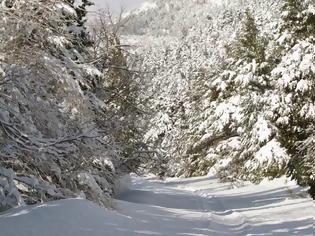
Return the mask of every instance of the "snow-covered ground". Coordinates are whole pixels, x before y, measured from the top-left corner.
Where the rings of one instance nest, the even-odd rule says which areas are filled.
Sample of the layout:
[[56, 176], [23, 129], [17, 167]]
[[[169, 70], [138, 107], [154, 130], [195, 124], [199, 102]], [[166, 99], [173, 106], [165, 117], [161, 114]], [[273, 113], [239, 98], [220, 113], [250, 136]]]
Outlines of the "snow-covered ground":
[[131, 188], [118, 196], [114, 203], [115, 210], [103, 209], [88, 201], [76, 199], [59, 201], [41, 205], [25, 207], [10, 210], [0, 215], [0, 235], [7, 236], [122, 236], [136, 235], [143, 236], [149, 235], [180, 236], [209, 236], [223, 235], [227, 236], [240, 235], [279, 235], [288, 236], [295, 235], [302, 236], [313, 235], [314, 231], [313, 225], [314, 211], [313, 201], [305, 196], [302, 190], [292, 183], [282, 179], [274, 181], [266, 181], [257, 186], [250, 184], [236, 188], [229, 183], [220, 183], [215, 177], [205, 177], [185, 179], [169, 179], [163, 181], [133, 177]]

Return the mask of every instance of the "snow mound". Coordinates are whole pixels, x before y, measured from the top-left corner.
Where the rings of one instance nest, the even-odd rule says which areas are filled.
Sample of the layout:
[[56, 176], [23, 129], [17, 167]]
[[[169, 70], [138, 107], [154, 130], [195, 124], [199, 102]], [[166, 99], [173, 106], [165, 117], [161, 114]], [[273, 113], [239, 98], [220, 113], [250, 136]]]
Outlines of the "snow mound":
[[67, 236], [87, 236], [85, 235], [96, 236], [112, 235], [108, 227], [110, 221], [115, 219], [115, 213], [101, 208], [92, 202], [78, 199], [71, 199], [69, 200], [63, 200], [36, 206], [30, 206], [13, 209], [0, 216], [0, 221], [1, 235], [20, 236], [54, 236], [58, 235]]

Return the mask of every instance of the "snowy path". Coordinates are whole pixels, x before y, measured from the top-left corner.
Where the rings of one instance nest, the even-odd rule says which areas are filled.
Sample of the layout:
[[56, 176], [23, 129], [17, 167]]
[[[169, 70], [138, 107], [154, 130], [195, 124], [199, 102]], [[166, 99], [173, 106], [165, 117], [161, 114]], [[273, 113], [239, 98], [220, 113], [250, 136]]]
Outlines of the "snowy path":
[[[246, 222], [241, 214], [226, 210], [219, 198], [213, 197], [204, 198], [198, 195], [198, 193], [182, 189], [181, 188], [189, 186], [189, 183], [173, 182], [162, 183], [156, 182], [145, 182], [140, 184], [135, 181], [133, 189], [124, 193], [119, 196], [120, 202], [118, 201], [119, 211], [126, 215], [132, 215], [134, 219], [137, 219], [135, 227], [139, 228], [143, 232], [154, 235], [224, 235], [228, 236], [237, 235], [246, 235], [246, 230], [247, 226]], [[128, 207], [131, 203], [133, 207]], [[197, 182], [201, 182], [198, 178]]]
[[119, 200], [115, 200], [115, 211], [108, 210], [100, 208], [94, 204], [83, 200], [69, 200], [59, 201], [37, 206], [14, 209], [0, 215], [0, 236], [118, 236], [146, 236], [151, 235], [174, 236], [228, 236], [278, 235], [289, 236], [293, 235], [304, 236], [313, 235], [313, 224], [314, 210], [313, 203], [309, 198], [297, 196], [294, 192], [302, 193], [293, 183], [286, 183], [282, 180], [269, 182], [267, 181], [258, 186], [249, 184], [240, 188], [232, 188], [230, 184], [219, 183], [217, 179], [210, 177], [194, 178], [182, 180], [171, 179], [166, 181], [146, 180], [134, 177], [131, 189], [118, 196]]

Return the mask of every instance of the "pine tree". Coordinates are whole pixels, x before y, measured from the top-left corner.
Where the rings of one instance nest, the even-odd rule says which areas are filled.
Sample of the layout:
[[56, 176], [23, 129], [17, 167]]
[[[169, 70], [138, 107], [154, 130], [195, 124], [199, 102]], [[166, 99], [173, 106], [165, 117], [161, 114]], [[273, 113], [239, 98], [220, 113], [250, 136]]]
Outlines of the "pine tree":
[[80, 29], [81, 27], [80, 36], [81, 40], [82, 38], [82, 43], [87, 46], [91, 45], [91, 40], [90, 42], [89, 36], [86, 30], [87, 15], [87, 8], [94, 5], [90, 0], [82, 0], [82, 4], [76, 8], [75, 9], [77, 13], [77, 25]]
[[289, 166], [289, 175], [293, 177], [301, 185], [307, 185], [311, 179], [314, 173], [310, 173], [309, 168], [313, 160], [306, 158], [308, 150], [300, 151], [300, 143], [306, 142], [313, 134], [315, 119], [314, 111], [315, 101], [314, 91], [315, 87], [314, 78], [315, 80], [314, 57], [315, 49], [312, 43], [306, 41], [302, 41], [297, 44], [284, 56], [281, 63], [273, 72], [275, 79], [277, 88], [279, 89], [280, 99], [280, 105], [277, 112], [278, 116], [276, 121], [280, 132], [281, 142], [291, 156], [291, 160]]
[[300, 185], [310, 187], [309, 192], [309, 193], [315, 200], [315, 161], [314, 157], [315, 153], [314, 145], [315, 141], [314, 130], [315, 127], [309, 127], [309, 129], [311, 129], [312, 134], [304, 141], [299, 145], [298, 146], [297, 150], [299, 151], [293, 158], [292, 164], [290, 167], [292, 177], [297, 180]]
[[140, 140], [139, 117], [143, 116], [144, 111], [140, 107], [145, 107], [145, 103], [139, 104], [138, 100], [140, 88], [139, 80], [142, 75], [140, 71], [138, 72], [136, 68], [130, 68], [128, 63], [130, 55], [124, 49], [117, 34], [117, 30], [116, 25], [111, 22], [111, 15], [106, 14], [95, 19], [96, 24], [91, 29], [91, 34], [93, 39], [94, 57], [90, 60], [95, 61], [95, 65], [99, 71], [106, 71], [103, 77], [94, 82], [93, 89], [98, 96], [110, 109], [112, 116], [115, 121], [113, 127], [112, 134], [121, 145], [121, 153], [126, 161], [125, 166], [129, 167], [135, 170], [140, 163], [139, 153], [146, 145], [140, 146], [144, 143]]
[[[283, 156], [272, 155], [272, 150], [280, 145], [275, 138], [276, 130], [272, 124], [268, 115], [270, 99], [272, 88], [270, 81], [270, 76], [271, 66], [266, 59], [264, 38], [262, 37], [258, 28], [254, 17], [248, 8], [244, 14], [243, 26], [239, 32], [234, 47], [232, 44], [232, 57], [234, 62], [222, 73], [223, 77], [221, 79], [226, 83], [225, 96], [225, 100], [230, 102], [232, 106], [236, 106], [235, 112], [230, 115], [236, 118], [234, 124], [229, 124], [230, 128], [232, 126], [239, 137], [239, 144], [237, 150], [233, 149], [233, 156], [230, 154], [231, 161], [229, 165], [221, 171], [227, 175], [237, 178], [249, 179], [253, 181], [258, 181], [267, 176], [279, 176], [277, 172], [283, 165], [282, 160]], [[271, 167], [276, 163], [281, 163], [276, 166], [282, 166], [275, 170]]]
[[80, 5], [76, 7], [74, 6], [75, 2], [75, 0], [66, 0], [69, 5], [74, 8], [74, 9], [76, 13], [75, 22], [75, 26], [70, 20], [69, 22], [70, 30], [71, 28], [70, 33], [74, 34], [75, 38], [72, 43], [78, 46], [91, 46], [91, 41], [87, 32], [86, 26], [88, 10], [87, 8], [94, 5], [94, 3], [89, 0], [82, 0]]
[[82, 4], [74, 9], [76, 10], [78, 19], [77, 18], [78, 26], [80, 27], [84, 27], [86, 22], [87, 22], [87, 8], [92, 6], [95, 4], [89, 0], [82, 0]]
[[311, 186], [310, 193], [315, 198], [314, 171], [314, 159], [309, 157], [313, 150], [312, 145], [315, 117], [314, 113], [315, 99], [314, 93], [315, 85], [314, 81], [315, 77], [314, 57], [315, 49], [314, 45], [315, 31], [315, 18], [313, 12], [308, 9], [313, 3], [309, 1], [286, 0], [284, 5], [280, 30], [284, 39], [279, 41], [284, 47], [282, 53], [283, 57], [279, 65], [273, 71], [274, 83], [279, 95], [279, 105], [275, 114], [275, 123], [279, 129], [280, 139], [282, 144], [286, 149], [291, 158], [288, 167], [288, 175], [297, 181], [301, 186]]
[[311, 34], [315, 34], [315, 16], [313, 11], [309, 11], [309, 7], [314, 5], [314, 1], [310, 0], [285, 0], [281, 10], [282, 10], [281, 20], [282, 18], [282, 24], [280, 29], [282, 33], [286, 33], [291, 35], [291, 46], [299, 40], [309, 36]]
[[234, 58], [238, 59], [246, 58], [247, 61], [250, 61], [254, 59], [258, 62], [262, 62], [265, 58], [263, 41], [261, 37], [259, 35], [259, 30], [256, 23], [254, 18], [250, 10], [246, 9], [244, 16], [244, 20], [242, 29], [238, 36], [236, 47], [234, 50]]

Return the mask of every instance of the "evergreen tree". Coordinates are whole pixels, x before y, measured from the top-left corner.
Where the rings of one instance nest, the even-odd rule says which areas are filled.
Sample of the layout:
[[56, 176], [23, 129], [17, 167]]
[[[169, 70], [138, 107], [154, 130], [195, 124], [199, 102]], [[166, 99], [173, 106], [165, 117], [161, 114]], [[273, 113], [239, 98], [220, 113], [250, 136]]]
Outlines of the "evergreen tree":
[[253, 16], [250, 10], [246, 9], [244, 16], [243, 26], [240, 33], [239, 32], [238, 38], [234, 52], [234, 58], [239, 59], [245, 58], [247, 61], [251, 61], [254, 59], [258, 62], [262, 62], [265, 58], [263, 41], [261, 37], [259, 35], [259, 31], [257, 25]]
[[81, 4], [75, 7], [75, 0], [66, 0], [69, 5], [74, 8], [74, 9], [76, 13], [75, 22], [75, 26], [70, 20], [68, 24], [69, 24], [70, 28], [70, 32], [75, 35], [76, 38], [73, 41], [74, 44], [80, 46], [91, 46], [91, 42], [88, 32], [87, 34], [86, 26], [88, 10], [87, 8], [93, 6], [94, 4], [92, 1], [88, 0], [81, 0]]
[[233, 61], [224, 71], [221, 75], [219, 80], [225, 83], [225, 88], [223, 97], [225, 101], [235, 107], [234, 111], [231, 115], [235, 121], [228, 127], [234, 127], [234, 132], [230, 133], [239, 135], [238, 147], [232, 151], [233, 155], [230, 155], [231, 160], [228, 166], [221, 171], [226, 175], [233, 176], [237, 178], [249, 179], [256, 182], [267, 176], [275, 177], [283, 174], [283, 168], [286, 162], [286, 156], [281, 152], [276, 153], [274, 149], [281, 150], [280, 145], [277, 139], [277, 129], [272, 123], [270, 113], [273, 96], [273, 87], [271, 84], [271, 70], [272, 66], [268, 61], [265, 51], [267, 46], [264, 37], [261, 36], [254, 18], [250, 11], [247, 9], [244, 15], [243, 27], [239, 33], [234, 46], [232, 44], [232, 57]]
[[139, 166], [140, 162], [139, 154], [146, 148], [141, 139], [139, 119], [145, 114], [142, 109], [146, 104], [139, 102], [140, 80], [142, 75], [136, 68], [130, 68], [128, 61], [130, 59], [119, 39], [116, 30], [116, 25], [111, 22], [111, 16], [106, 14], [96, 19], [96, 23], [91, 29], [93, 42], [92, 47], [95, 51], [91, 60], [95, 61], [95, 65], [99, 71], [106, 71], [103, 77], [95, 81], [93, 85], [93, 90], [104, 102], [109, 108], [114, 120], [112, 134], [121, 145], [121, 153], [126, 162], [125, 166], [134, 170]]
[[280, 140], [282, 144], [286, 149], [291, 158], [288, 168], [288, 175], [295, 179], [301, 185], [311, 187], [310, 192], [313, 197], [315, 197], [315, 192], [313, 160], [310, 156], [313, 150], [311, 146], [315, 121], [314, 111], [315, 101], [314, 91], [315, 87], [314, 79], [315, 79], [314, 55], [315, 51], [314, 45], [315, 29], [315, 20], [313, 12], [308, 9], [315, 6], [311, 1], [304, 1], [286, 0], [283, 8], [282, 23], [280, 30], [283, 39], [278, 41], [283, 47], [281, 63], [273, 70], [274, 83], [279, 95], [279, 105], [276, 110], [275, 122], [280, 131]]
[[95, 4], [89, 0], [82, 0], [82, 4], [75, 8], [75, 11], [76, 9], [78, 20], [77, 18], [78, 26], [81, 27], [85, 27], [85, 23], [87, 22], [87, 8], [92, 6]]
[[310, 11], [310, 7], [314, 5], [314, 1], [310, 0], [285, 0], [281, 10], [282, 10], [282, 16], [281, 14], [282, 24], [280, 29], [282, 33], [289, 34], [284, 36], [288, 37], [291, 40], [290, 45], [292, 46], [298, 41], [296, 40], [302, 39], [309, 36], [310, 34], [314, 35], [315, 31], [315, 16], [313, 11]]
[[313, 92], [315, 88], [315, 76], [314, 57], [315, 49], [312, 43], [305, 41], [301, 41], [297, 44], [283, 57], [281, 64], [273, 71], [276, 85], [279, 90], [280, 98], [280, 103], [276, 114], [278, 114], [276, 122], [279, 128], [282, 145], [287, 149], [292, 158], [291, 159], [289, 167], [289, 175], [298, 181], [299, 184], [303, 185], [307, 185], [313, 175], [309, 170], [310, 163], [304, 158], [308, 151], [304, 149], [304, 153], [300, 151], [299, 144], [306, 141], [313, 134], [315, 118], [314, 113], [315, 97]]
[[90, 0], [82, 0], [82, 4], [79, 6], [75, 8], [75, 9], [77, 13], [77, 26], [81, 29], [79, 35], [82, 40], [82, 43], [87, 46], [91, 45], [91, 40], [90, 42], [89, 36], [86, 30], [87, 15], [87, 8], [94, 5]]

